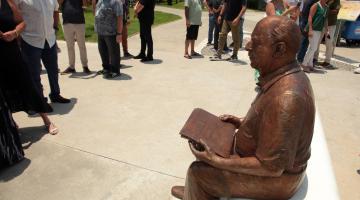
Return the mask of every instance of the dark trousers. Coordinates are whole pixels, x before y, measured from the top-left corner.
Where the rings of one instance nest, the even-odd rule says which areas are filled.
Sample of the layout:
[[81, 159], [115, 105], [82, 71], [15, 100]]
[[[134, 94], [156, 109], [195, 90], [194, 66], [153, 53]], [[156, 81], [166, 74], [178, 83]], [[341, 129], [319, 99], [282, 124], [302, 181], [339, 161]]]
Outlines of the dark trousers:
[[39, 94], [43, 94], [43, 87], [41, 83], [41, 77], [40, 79], [41, 69], [41, 61], [42, 61], [47, 72], [49, 82], [51, 91], [50, 93], [50, 97], [57, 97], [60, 93], [60, 89], [58, 81], [58, 61], [57, 48], [56, 44], [50, 47], [47, 41], [46, 41], [43, 49], [35, 47], [29, 44], [22, 40], [21, 45], [22, 54], [24, 59], [27, 64], [30, 73], [33, 79], [35, 84], [35, 88], [38, 90]]
[[119, 73], [120, 71], [120, 47], [119, 43], [116, 42], [116, 35], [106, 36], [102, 35], [98, 35], [98, 49], [101, 57], [103, 69], [109, 72]]
[[147, 48], [147, 57], [152, 57], [153, 55], [153, 42], [151, 30], [152, 23], [141, 20], [139, 20], [140, 22], [140, 31], [141, 45], [141, 49], [140, 54], [144, 56], [145, 56], [146, 46]]
[[300, 48], [297, 54], [297, 59], [299, 63], [302, 63], [306, 54], [309, 45], [309, 41], [308, 39], [306, 31], [305, 33], [305, 28], [308, 22], [306, 18], [302, 18], [300, 15], [299, 23], [300, 21], [299, 26], [302, 33], [302, 37], [301, 44]]
[[209, 22], [208, 37], [208, 44], [211, 44], [213, 40], [213, 34], [215, 29], [217, 18], [216, 20], [216, 15], [214, 14], [209, 14]]
[[302, 63], [306, 54], [309, 44], [309, 42], [308, 37], [304, 36], [303, 36], [301, 41], [301, 45], [299, 50], [297, 54], [297, 59], [299, 63]]

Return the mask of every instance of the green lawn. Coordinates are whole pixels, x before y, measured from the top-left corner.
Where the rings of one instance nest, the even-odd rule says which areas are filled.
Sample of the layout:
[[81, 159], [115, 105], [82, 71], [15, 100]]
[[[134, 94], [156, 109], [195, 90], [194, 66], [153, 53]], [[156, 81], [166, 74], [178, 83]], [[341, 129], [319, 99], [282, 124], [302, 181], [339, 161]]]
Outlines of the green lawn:
[[[172, 2], [172, 5], [168, 5], [167, 2], [168, 1], [162, 1], [164, 2], [157, 3], [157, 5], [162, 6], [173, 8], [178, 9], [182, 9], [183, 11], [184, 7], [184, 1], [182, 0], [183, 1], [178, 1], [177, 4], [175, 0], [172, 0], [173, 4]], [[202, 7], [203, 11], [206, 11], [207, 10], [205, 6]]]
[[[92, 42], [96, 42], [97, 40], [97, 35], [94, 31], [94, 17], [90, 8], [85, 10], [86, 31], [85, 35], [86, 39], [86, 41]], [[171, 14], [157, 11], [155, 11], [155, 19], [154, 26], [170, 22], [181, 19], [181, 17], [176, 15]], [[139, 32], [139, 22], [137, 18], [135, 20], [133, 17], [133, 9], [130, 9], [131, 22], [128, 28], [128, 32], [129, 36], [133, 35]], [[57, 38], [60, 40], [64, 40], [64, 36], [63, 32], [62, 27], [59, 27], [60, 29], [57, 34]]]

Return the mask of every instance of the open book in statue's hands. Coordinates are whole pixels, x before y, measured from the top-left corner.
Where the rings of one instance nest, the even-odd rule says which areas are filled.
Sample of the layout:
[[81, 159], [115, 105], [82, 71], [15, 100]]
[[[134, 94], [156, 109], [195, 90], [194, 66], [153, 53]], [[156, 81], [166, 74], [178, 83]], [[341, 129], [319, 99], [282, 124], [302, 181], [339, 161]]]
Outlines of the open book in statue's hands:
[[208, 145], [216, 154], [225, 158], [231, 157], [230, 156], [233, 144], [234, 136], [236, 128], [233, 124], [221, 121], [218, 117], [200, 108], [193, 109], [193, 111], [180, 132], [181, 136], [189, 140], [197, 150], [201, 151], [205, 148], [200, 144], [200, 139]]

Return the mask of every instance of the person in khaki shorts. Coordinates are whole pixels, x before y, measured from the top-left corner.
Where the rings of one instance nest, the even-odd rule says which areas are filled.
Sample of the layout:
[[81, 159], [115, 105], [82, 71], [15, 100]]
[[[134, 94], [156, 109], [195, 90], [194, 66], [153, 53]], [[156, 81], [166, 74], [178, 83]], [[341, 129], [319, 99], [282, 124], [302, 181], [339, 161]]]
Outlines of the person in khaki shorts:
[[240, 45], [240, 40], [239, 31], [240, 21], [244, 14], [246, 10], [246, 0], [224, 0], [224, 5], [217, 20], [219, 24], [223, 18], [224, 20], [220, 34], [219, 39], [219, 46], [217, 52], [214, 57], [211, 58], [211, 60], [221, 60], [221, 54], [222, 56], [224, 46], [227, 39], [227, 35], [230, 31], [231, 30], [234, 43], [233, 55], [228, 59], [231, 60], [236, 60], [238, 59], [237, 55]]
[[80, 53], [81, 62], [83, 67], [83, 72], [88, 74], [91, 73], [88, 67], [88, 63], [87, 52], [85, 42], [85, 20], [84, 16], [83, 5], [86, 5], [86, 0], [58, 0], [60, 5], [62, 6], [62, 10], [63, 24], [64, 34], [67, 46], [68, 52], [69, 62], [69, 66], [60, 74], [67, 74], [76, 72], [75, 67], [75, 50], [74, 46], [76, 41], [78, 45]]

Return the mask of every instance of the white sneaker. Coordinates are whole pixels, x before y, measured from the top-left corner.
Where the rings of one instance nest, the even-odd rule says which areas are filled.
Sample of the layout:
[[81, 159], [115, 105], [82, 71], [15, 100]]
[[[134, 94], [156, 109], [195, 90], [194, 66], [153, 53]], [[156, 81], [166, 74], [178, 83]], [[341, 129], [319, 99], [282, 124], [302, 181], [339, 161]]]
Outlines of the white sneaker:
[[360, 66], [358, 67], [354, 70], [355, 75], [356, 74], [360, 74]]

